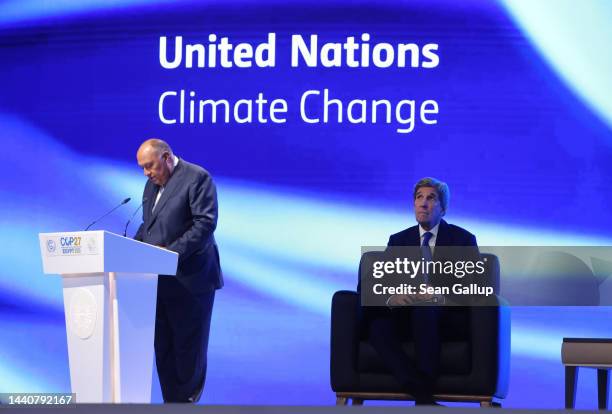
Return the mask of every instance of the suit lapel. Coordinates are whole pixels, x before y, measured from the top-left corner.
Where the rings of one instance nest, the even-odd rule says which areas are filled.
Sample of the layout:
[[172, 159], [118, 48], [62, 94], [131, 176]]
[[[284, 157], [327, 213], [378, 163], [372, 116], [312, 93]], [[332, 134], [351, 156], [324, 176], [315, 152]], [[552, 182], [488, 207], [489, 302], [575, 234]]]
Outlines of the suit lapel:
[[[452, 245], [449, 235], [448, 224], [443, 220], [441, 220], [438, 228], [438, 232], [436, 238], [436, 242], [435, 246], [448, 246]], [[434, 249], [434, 259], [438, 258], [441, 249]]]
[[151, 217], [151, 211], [157, 191], [158, 187], [149, 180], [147, 182], [143, 196], [144, 197], [142, 206], [143, 212], [143, 220], [147, 227]]
[[421, 239], [420, 234], [419, 227], [418, 225], [408, 229], [410, 230], [410, 234], [408, 236], [408, 243], [405, 244], [408, 246], [420, 246], [421, 244]]
[[449, 235], [448, 223], [443, 220], [441, 220], [438, 228], [438, 232], [436, 238], [436, 246], [448, 246], [451, 241]]
[[[183, 171], [182, 164], [182, 160], [179, 159], [179, 162], [175, 168], [172, 175], [169, 179], [159, 200], [156, 205], [154, 210], [151, 214], [151, 218], [147, 227], [149, 228], [154, 222], [157, 217], [159, 212], [163, 209], [165, 204], [169, 200], [180, 185], [181, 181], [180, 177]], [[155, 199], [157, 194], [155, 191], [150, 202], [151, 209], [155, 203]]]

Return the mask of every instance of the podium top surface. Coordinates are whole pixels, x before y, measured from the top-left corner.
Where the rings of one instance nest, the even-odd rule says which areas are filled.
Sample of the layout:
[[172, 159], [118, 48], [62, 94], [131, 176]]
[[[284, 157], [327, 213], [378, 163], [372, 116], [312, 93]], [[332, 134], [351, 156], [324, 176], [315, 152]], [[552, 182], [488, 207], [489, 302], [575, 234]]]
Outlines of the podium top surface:
[[39, 233], [39, 238], [44, 274], [79, 274], [113, 272], [138, 273], [148, 273], [170, 275], [175, 275], [178, 262], [178, 253], [144, 243], [106, 231], [80, 231], [76, 232]]

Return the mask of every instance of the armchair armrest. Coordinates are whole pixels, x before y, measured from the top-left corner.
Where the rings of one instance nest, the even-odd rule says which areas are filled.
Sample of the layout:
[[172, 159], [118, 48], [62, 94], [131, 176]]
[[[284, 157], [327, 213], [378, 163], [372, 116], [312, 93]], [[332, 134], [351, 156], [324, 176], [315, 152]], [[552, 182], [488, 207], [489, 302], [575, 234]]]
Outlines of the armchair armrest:
[[358, 349], [359, 343], [360, 310], [359, 295], [357, 292], [349, 291], [337, 291], [332, 298], [331, 321], [331, 339], [330, 362], [330, 373], [332, 390], [336, 392], [345, 391], [349, 391], [357, 389], [359, 381], [357, 370]]
[[474, 384], [479, 388], [472, 391], [488, 395], [493, 395], [499, 398], [504, 398], [507, 394], [509, 378], [510, 344], [510, 308], [506, 305], [504, 300], [496, 296], [497, 306], [473, 306], [470, 311], [471, 317], [472, 365]]

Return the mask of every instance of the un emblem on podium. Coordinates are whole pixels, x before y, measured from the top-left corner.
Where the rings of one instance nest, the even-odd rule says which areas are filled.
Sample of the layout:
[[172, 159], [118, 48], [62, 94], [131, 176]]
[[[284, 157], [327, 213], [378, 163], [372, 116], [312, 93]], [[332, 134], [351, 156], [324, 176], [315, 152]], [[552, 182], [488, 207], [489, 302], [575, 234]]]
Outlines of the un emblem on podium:
[[56, 244], [54, 240], [52, 239], [47, 239], [46, 244], [47, 249], [48, 253], [55, 253], [56, 249]]
[[93, 333], [96, 324], [97, 316], [97, 303], [93, 294], [84, 288], [78, 288], [72, 295], [69, 306], [69, 325], [72, 332], [80, 338], [84, 340], [89, 338]]

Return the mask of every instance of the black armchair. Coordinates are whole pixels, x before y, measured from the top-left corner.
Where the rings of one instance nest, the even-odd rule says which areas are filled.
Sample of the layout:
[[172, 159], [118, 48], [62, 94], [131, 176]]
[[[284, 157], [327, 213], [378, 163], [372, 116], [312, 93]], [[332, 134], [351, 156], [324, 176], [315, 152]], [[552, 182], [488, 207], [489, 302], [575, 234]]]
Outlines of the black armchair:
[[[478, 402], [484, 407], [502, 405], [493, 399], [504, 399], [508, 390], [510, 347], [510, 309], [506, 306], [496, 306], [476, 307], [447, 307], [441, 323], [440, 375], [435, 385], [435, 398], [440, 401]], [[404, 393], [392, 375], [386, 370], [374, 349], [367, 340], [366, 333], [362, 326], [359, 293], [350, 291], [339, 291], [334, 294], [332, 301], [331, 342], [331, 362], [330, 369], [332, 390], [336, 393], [338, 405], [346, 405], [351, 398], [353, 405], [362, 404], [365, 399], [394, 400], [413, 400], [412, 396]], [[499, 259], [493, 255], [482, 255], [487, 257], [487, 276], [490, 280], [489, 286], [499, 287]], [[414, 345], [409, 339], [403, 345], [408, 356], [414, 358]]]

